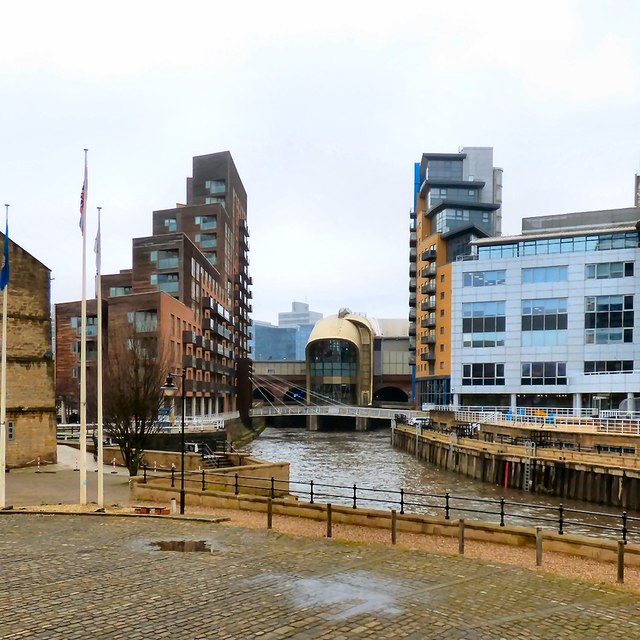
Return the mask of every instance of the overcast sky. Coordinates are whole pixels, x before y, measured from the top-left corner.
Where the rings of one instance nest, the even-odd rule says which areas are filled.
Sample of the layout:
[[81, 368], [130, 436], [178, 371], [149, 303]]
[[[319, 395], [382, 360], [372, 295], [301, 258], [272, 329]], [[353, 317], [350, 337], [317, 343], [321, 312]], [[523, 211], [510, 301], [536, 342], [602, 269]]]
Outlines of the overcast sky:
[[0, 203], [10, 203], [10, 237], [52, 270], [52, 302], [81, 299], [81, 237], [78, 225], [84, 147], [89, 148], [88, 247], [90, 255], [88, 290], [91, 296], [96, 205], [103, 208], [103, 274], [131, 267], [131, 238], [151, 234], [152, 211], [183, 203], [193, 155], [230, 150], [247, 191], [254, 319], [275, 322], [279, 311], [288, 311], [292, 300], [308, 301], [312, 309], [330, 315], [343, 306], [379, 318], [408, 317], [409, 212], [412, 207], [413, 165], [425, 151], [456, 152], [459, 146], [493, 146], [495, 164], [504, 169], [503, 233], [518, 233], [522, 216], [633, 206], [633, 176], [640, 168], [640, 3], [635, 0], [506, 2], [359, 1], [153, 2], [112, 0], [108, 3], [19, 1], [0, 4]]

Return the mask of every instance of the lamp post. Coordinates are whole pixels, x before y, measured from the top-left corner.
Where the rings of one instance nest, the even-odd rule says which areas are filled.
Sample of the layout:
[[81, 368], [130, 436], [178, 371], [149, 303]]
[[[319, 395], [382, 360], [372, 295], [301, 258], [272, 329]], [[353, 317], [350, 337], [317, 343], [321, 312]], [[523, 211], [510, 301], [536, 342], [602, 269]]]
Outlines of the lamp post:
[[[181, 379], [181, 434], [180, 445], [181, 457], [180, 480], [180, 514], [185, 514], [185, 481], [184, 483], [185, 474], [185, 389], [186, 369], [183, 368], [180, 375]], [[161, 388], [166, 392], [174, 393], [176, 389], [174, 378], [178, 374], [168, 373], [166, 382]]]

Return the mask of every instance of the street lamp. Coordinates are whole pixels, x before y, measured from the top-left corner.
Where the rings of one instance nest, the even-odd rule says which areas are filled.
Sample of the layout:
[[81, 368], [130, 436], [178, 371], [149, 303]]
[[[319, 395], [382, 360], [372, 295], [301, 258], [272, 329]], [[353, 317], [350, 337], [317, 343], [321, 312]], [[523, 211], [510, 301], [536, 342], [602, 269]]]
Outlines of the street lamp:
[[[180, 514], [185, 514], [185, 485], [184, 480], [185, 462], [184, 458], [185, 450], [185, 389], [186, 369], [182, 369], [181, 376], [181, 448], [180, 491]], [[168, 392], [172, 395], [177, 388], [173, 378], [179, 374], [169, 373], [165, 383], [161, 388], [165, 393]]]

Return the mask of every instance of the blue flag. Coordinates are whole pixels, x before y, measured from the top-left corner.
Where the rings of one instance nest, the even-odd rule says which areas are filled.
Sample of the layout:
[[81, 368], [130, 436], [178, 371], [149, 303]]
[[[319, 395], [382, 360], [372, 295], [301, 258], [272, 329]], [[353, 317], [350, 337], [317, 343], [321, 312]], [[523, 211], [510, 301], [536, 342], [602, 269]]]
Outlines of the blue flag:
[[4, 262], [2, 268], [0, 272], [0, 290], [4, 290], [4, 288], [8, 285], [10, 277], [9, 249], [9, 247], [8, 216], [6, 222], [6, 227], [4, 245]]

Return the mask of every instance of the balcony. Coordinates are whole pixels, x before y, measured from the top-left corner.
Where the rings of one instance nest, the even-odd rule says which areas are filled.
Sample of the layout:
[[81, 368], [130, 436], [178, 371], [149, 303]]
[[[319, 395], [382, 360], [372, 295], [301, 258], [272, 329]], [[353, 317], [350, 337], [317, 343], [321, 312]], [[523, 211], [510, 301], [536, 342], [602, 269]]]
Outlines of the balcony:
[[436, 360], [435, 351], [431, 350], [427, 350], [429, 351], [422, 352], [420, 355], [420, 360], [424, 362], [428, 362]]
[[415, 231], [411, 231], [410, 234], [410, 247], [416, 247], [417, 243], [417, 232]]
[[417, 216], [417, 212], [415, 211], [410, 211], [410, 219], [412, 220], [416, 220]]
[[416, 302], [416, 294], [415, 292], [411, 292], [409, 298], [409, 303], [410, 307], [411, 307], [415, 306]]
[[411, 278], [415, 278], [416, 277], [417, 269], [415, 262], [411, 262], [410, 265], [409, 271], [409, 275]]
[[430, 264], [430, 265], [423, 267], [421, 271], [421, 277], [425, 278], [430, 277], [432, 277], [436, 275], [437, 269], [435, 264]]
[[422, 285], [420, 290], [423, 295], [435, 293], [436, 291], [436, 283], [432, 281], [429, 282]]
[[417, 283], [416, 278], [410, 278], [409, 287], [409, 291], [411, 292], [415, 292]]
[[423, 311], [431, 311], [436, 309], [436, 302], [435, 297], [431, 296], [428, 300], [421, 302], [420, 309]]
[[182, 342], [186, 344], [195, 344], [196, 336], [195, 332], [191, 331], [183, 331], [182, 334]]
[[416, 342], [414, 337], [411, 337], [409, 340], [409, 351], [414, 351], [415, 353], [416, 347]]
[[409, 320], [411, 321], [415, 321], [416, 317], [416, 310], [414, 309], [410, 309], [409, 312]]
[[411, 322], [409, 326], [409, 336], [416, 336], [416, 324], [415, 322]]
[[408, 363], [410, 366], [414, 366], [416, 363], [416, 361], [415, 354], [410, 353], [408, 359]]
[[184, 355], [182, 360], [182, 364], [183, 368], [194, 368], [196, 365], [196, 360], [195, 356], [191, 355]]
[[436, 342], [436, 336], [431, 334], [427, 334], [429, 335], [422, 335], [420, 339], [421, 344], [435, 344]]
[[420, 324], [422, 329], [423, 328], [432, 328], [436, 326], [436, 318], [432, 316], [428, 316], [430, 317], [424, 318], [422, 319]]
[[415, 262], [417, 259], [417, 250], [414, 248], [410, 248], [410, 254], [409, 252], [410, 262]]
[[422, 252], [421, 257], [422, 261], [431, 261], [435, 260], [437, 256], [436, 251], [435, 249], [430, 249]]

